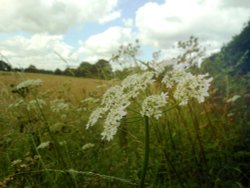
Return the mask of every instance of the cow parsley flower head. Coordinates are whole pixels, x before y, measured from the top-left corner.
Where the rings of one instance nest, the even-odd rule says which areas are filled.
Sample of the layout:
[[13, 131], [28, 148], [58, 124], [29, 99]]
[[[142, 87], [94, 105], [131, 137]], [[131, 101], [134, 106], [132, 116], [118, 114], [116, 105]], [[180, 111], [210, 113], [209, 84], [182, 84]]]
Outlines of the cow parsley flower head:
[[182, 68], [183, 69], [174, 69], [166, 73], [167, 74], [163, 77], [162, 82], [163, 83], [164, 83], [167, 88], [171, 88], [177, 84], [191, 75], [191, 73], [187, 72], [186, 71], [186, 70]]
[[108, 89], [104, 94], [102, 100], [101, 105], [105, 105], [105, 107], [109, 109], [110, 107], [111, 109], [113, 105], [116, 104], [117, 101], [119, 101], [121, 96], [123, 96], [123, 90], [121, 86], [117, 85], [118, 86], [114, 86]]
[[70, 108], [70, 104], [61, 99], [56, 99], [52, 101], [51, 102], [51, 108], [52, 112], [56, 112], [57, 113], [61, 112], [65, 112], [69, 110]]
[[155, 74], [155, 73], [151, 71], [148, 71], [139, 76], [139, 81], [138, 85], [141, 90], [145, 90], [148, 85], [152, 84], [155, 80], [153, 79]]
[[118, 128], [120, 124], [121, 119], [127, 114], [126, 109], [130, 104], [130, 99], [135, 98], [151, 84], [154, 82], [154, 73], [149, 71], [142, 74], [136, 74], [129, 76], [120, 83], [122, 84], [111, 87], [107, 90], [103, 96], [101, 103], [101, 106], [91, 113], [89, 120], [86, 126], [87, 129], [97, 123], [97, 121], [105, 115], [106, 117], [104, 121], [104, 130], [101, 134], [103, 139], [111, 140], [116, 133]]
[[188, 72], [185, 68], [179, 69], [172, 67], [173, 69], [165, 74], [166, 75], [162, 77], [163, 72], [147, 71], [141, 74], [134, 74], [129, 76], [122, 81], [121, 84], [112, 87], [107, 90], [103, 96], [100, 107], [93, 111], [86, 126], [88, 128], [92, 126], [97, 123], [100, 118], [104, 118], [103, 124], [104, 128], [103, 132], [101, 134], [103, 139], [105, 139], [109, 141], [113, 139], [114, 135], [116, 134], [121, 121], [123, 117], [127, 116], [127, 108], [134, 99], [142, 100], [141, 110], [140, 113], [142, 117], [146, 116], [152, 118], [159, 119], [162, 115], [162, 109], [168, 102], [168, 93], [164, 93], [152, 95], [142, 99], [140, 98], [144, 96], [139, 94], [144, 93], [148, 93], [150, 87], [156, 80], [160, 80], [167, 88], [173, 90], [173, 97], [178, 100], [181, 106], [187, 104], [189, 99], [193, 98], [197, 99], [199, 103], [204, 101], [205, 97], [208, 96], [208, 89], [213, 78], [207, 78], [208, 75], [198, 75], [196, 76]]
[[212, 80], [212, 78], [207, 78], [208, 75], [207, 74], [203, 75], [199, 75], [195, 76], [196, 75], [189, 74], [186, 78], [181, 80], [177, 85], [174, 94], [175, 99], [177, 99], [180, 103], [180, 105], [186, 105], [188, 102], [190, 98], [194, 98], [200, 103], [204, 102], [205, 98], [205, 97], [209, 96], [208, 90], [211, 82]]
[[100, 134], [102, 135], [102, 139], [106, 139], [109, 141], [111, 140], [116, 133], [117, 131], [117, 129], [120, 125], [121, 120], [125, 115], [126, 117], [127, 113], [126, 109], [130, 104], [129, 100], [128, 100], [125, 96], [123, 100], [121, 95], [121, 100], [118, 101], [114, 104], [112, 108], [108, 110], [108, 113], [104, 122], [104, 131]]
[[148, 71], [144, 73], [140, 75], [141, 74], [136, 74], [129, 76], [122, 81], [121, 85], [123, 89], [124, 93], [126, 93], [129, 98], [136, 98], [141, 91], [145, 91], [145, 89], [155, 81], [154, 78], [155, 73], [151, 71]]
[[158, 62], [153, 61], [152, 64], [151, 66], [150, 64], [150, 69], [151, 67], [154, 71], [154, 73], [158, 76], [162, 75], [162, 73], [163, 75], [165, 71], [166, 73], [166, 69], [173, 68], [173, 66], [177, 64], [177, 60], [174, 58], [173, 59], [165, 60]]
[[143, 101], [142, 106], [141, 114], [142, 116], [153, 117], [156, 119], [159, 119], [160, 116], [161, 118], [162, 112], [161, 108], [165, 106], [167, 104], [167, 100], [168, 98], [167, 93], [162, 93], [159, 95], [153, 95], [149, 96]]
[[91, 113], [89, 120], [86, 126], [87, 129], [97, 123], [97, 121], [105, 115], [106, 115], [106, 118], [104, 122], [104, 130], [102, 134], [103, 138], [105, 138], [108, 140], [112, 139], [114, 134], [116, 134], [117, 128], [120, 124], [120, 120], [125, 116], [127, 112], [125, 110], [130, 103], [127, 95], [123, 93], [123, 91], [122, 87], [120, 85], [109, 88], [103, 96], [102, 102], [101, 103], [101, 107], [98, 108]]
[[106, 109], [104, 108], [98, 108], [94, 110], [91, 114], [89, 118], [89, 120], [86, 126], [87, 129], [97, 123], [98, 119], [100, 119], [102, 116], [106, 111]]
[[41, 86], [42, 81], [39, 79], [35, 80], [27, 80], [20, 83], [14, 88], [13, 88], [12, 92], [15, 93], [16, 93], [23, 97], [24, 99], [27, 96], [30, 91], [35, 89], [39, 86]]
[[108, 126], [104, 126], [104, 131], [101, 133], [102, 139], [107, 139], [105, 140], [110, 141], [112, 140], [114, 135], [116, 134], [118, 126], [116, 125], [110, 125]]
[[29, 89], [37, 87], [41, 85], [42, 81], [43, 80], [37, 79], [35, 80], [27, 80], [20, 83], [16, 86], [16, 90], [20, 90], [25, 88], [29, 88]]

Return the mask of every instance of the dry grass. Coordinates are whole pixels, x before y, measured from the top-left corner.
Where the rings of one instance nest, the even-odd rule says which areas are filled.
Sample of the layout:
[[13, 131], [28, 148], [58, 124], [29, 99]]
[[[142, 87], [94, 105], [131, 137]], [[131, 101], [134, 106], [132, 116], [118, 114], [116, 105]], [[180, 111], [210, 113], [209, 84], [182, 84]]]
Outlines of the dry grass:
[[[54, 96], [61, 96], [65, 97], [70, 98], [72, 102], [76, 102], [90, 95], [96, 95], [106, 89], [105, 85], [106, 86], [110, 85], [114, 82], [113, 81], [109, 81], [93, 79], [83, 78], [79, 78], [64, 76], [49, 75], [45, 74], [24, 73], [2, 72], [0, 72], [0, 88], [10, 88], [11, 90], [11, 85], [15, 85], [23, 81], [30, 79], [41, 79], [43, 82], [41, 89], [41, 91], [48, 92], [52, 94]], [[100, 86], [105, 86], [103, 87], [98, 87]]]

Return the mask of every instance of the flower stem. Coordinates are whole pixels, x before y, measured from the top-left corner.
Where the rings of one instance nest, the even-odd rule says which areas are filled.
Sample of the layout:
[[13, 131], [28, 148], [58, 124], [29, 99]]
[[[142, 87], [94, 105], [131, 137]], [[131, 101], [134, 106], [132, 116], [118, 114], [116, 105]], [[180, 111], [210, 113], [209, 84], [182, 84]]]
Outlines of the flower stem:
[[146, 115], [144, 118], [145, 118], [145, 138], [144, 159], [143, 169], [139, 188], [144, 188], [144, 184], [147, 171], [149, 156], [149, 149], [150, 151], [149, 142], [150, 138], [149, 131], [149, 119]]

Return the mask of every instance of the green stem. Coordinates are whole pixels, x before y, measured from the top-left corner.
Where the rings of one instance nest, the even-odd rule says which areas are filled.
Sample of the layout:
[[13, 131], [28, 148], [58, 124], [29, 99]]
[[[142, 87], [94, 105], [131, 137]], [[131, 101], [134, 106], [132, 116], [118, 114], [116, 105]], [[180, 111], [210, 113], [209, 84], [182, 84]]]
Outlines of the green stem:
[[143, 170], [139, 188], [144, 188], [144, 184], [147, 171], [149, 156], [149, 149], [150, 151], [149, 142], [150, 138], [149, 131], [149, 119], [146, 115], [144, 118], [145, 118], [145, 146], [144, 150], [145, 148], [144, 159]]

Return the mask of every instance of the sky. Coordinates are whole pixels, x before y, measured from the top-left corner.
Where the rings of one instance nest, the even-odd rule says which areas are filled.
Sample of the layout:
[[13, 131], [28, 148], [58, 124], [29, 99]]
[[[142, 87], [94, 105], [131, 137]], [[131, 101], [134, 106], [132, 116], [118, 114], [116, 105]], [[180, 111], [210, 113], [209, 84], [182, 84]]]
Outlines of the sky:
[[140, 58], [148, 60], [152, 57], [152, 52], [160, 50], [164, 57], [171, 57], [176, 54], [176, 49], [172, 47], [179, 41], [187, 41], [191, 35], [199, 38], [200, 44], [207, 49], [207, 53], [213, 53], [219, 51], [221, 47], [231, 40], [233, 36], [240, 33], [244, 26], [250, 19], [250, 0], [157, 0], [153, 1], [141, 0], [22, 0], [0, 0], [0, 60], [8, 61], [13, 67], [26, 68], [31, 64], [39, 68], [50, 70], [54, 70], [57, 68], [64, 69], [68, 66], [77, 67], [81, 62], [86, 61], [93, 63], [100, 59], [109, 59], [118, 49], [120, 45], [124, 45], [128, 43], [132, 43], [138, 38], [141, 46]]

